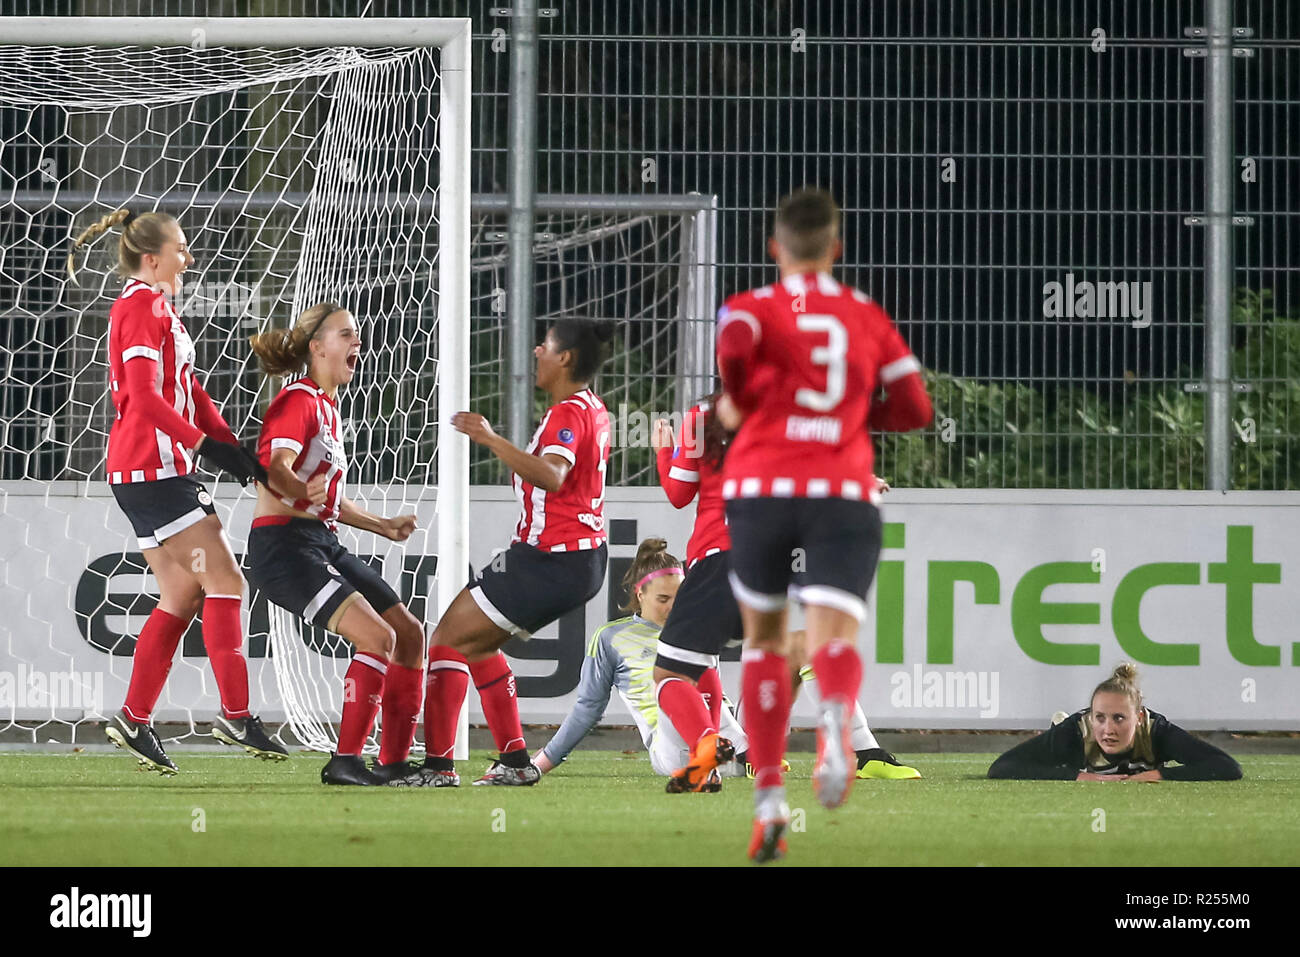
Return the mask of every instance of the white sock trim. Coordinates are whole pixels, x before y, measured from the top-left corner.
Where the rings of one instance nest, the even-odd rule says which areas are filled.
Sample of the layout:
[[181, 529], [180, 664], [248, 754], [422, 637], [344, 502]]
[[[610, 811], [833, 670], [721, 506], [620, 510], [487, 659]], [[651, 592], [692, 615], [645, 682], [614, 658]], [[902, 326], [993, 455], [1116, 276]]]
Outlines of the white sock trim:
[[364, 653], [359, 653], [354, 656], [354, 661], [368, 666], [377, 671], [381, 674], [386, 675], [388, 663], [386, 659]]

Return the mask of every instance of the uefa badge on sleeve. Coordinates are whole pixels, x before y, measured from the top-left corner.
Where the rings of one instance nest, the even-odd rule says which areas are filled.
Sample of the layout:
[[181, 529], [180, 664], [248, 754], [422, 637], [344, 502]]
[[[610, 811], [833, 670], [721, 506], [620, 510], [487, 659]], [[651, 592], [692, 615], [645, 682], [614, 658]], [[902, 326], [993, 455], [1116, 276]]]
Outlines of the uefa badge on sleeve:
[[574, 438], [574, 434], [572, 430], [567, 428], [562, 428], [558, 433], [558, 440], [565, 444], [571, 444]]

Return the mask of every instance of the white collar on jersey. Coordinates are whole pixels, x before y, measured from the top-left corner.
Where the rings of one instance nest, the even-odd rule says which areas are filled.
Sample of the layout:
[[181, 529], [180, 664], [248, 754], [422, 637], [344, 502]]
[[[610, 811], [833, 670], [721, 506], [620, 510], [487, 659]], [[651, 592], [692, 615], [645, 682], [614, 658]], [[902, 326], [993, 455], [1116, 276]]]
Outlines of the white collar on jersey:
[[793, 296], [798, 296], [809, 292], [808, 276], [814, 276], [818, 292], [827, 295], [839, 295], [842, 287], [827, 272], [819, 273], [793, 274], [780, 281], [781, 285]]
[[136, 293], [142, 291], [151, 292], [155, 289], [145, 282], [134, 277], [129, 277], [125, 280], [121, 294], [121, 298], [127, 298]]

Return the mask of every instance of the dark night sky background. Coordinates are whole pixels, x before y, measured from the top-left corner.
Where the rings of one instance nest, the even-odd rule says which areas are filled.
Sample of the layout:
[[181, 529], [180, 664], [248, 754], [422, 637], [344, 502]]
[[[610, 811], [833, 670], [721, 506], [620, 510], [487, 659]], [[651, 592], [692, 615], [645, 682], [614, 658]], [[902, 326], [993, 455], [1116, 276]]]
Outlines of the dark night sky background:
[[[539, 24], [538, 189], [558, 193], [715, 193], [722, 207], [719, 296], [772, 279], [763, 246], [777, 197], [810, 182], [832, 189], [845, 209], [843, 277], [883, 301], [927, 366], [987, 379], [1088, 384], [1104, 396], [1129, 380], [1180, 380], [1179, 366], [1199, 367], [1202, 344], [1204, 230], [1182, 222], [1203, 208], [1204, 60], [1183, 55], [1203, 43], [1182, 33], [1205, 22], [1201, 0], [877, 0], [858, 2], [567, 0]], [[1300, 14], [1295, 3], [1235, 0], [1234, 23], [1254, 28], [1255, 58], [1236, 60], [1235, 154], [1258, 160], [1258, 182], [1236, 182], [1237, 211], [1255, 216], [1255, 227], [1235, 230], [1238, 286], [1272, 290], [1279, 314], [1300, 312], [1300, 258], [1292, 241], [1300, 208]], [[474, 191], [505, 192], [509, 55], [491, 50], [491, 31], [510, 22], [487, 14], [497, 0], [231, 3], [164, 0], [83, 4], [4, 0], [4, 13], [151, 13], [181, 15], [470, 15], [475, 19]], [[1074, 278], [1153, 282], [1151, 328], [1136, 330], [1125, 320], [1043, 318], [1043, 284]], [[957, 182], [939, 180], [944, 156], [957, 161]], [[657, 163], [657, 182], [641, 182], [641, 162], [648, 157]], [[1108, 34], [1105, 53], [1089, 48], [1098, 26]], [[793, 31], [804, 30], [805, 50], [792, 50]], [[538, 314], [551, 308], [542, 289]]]

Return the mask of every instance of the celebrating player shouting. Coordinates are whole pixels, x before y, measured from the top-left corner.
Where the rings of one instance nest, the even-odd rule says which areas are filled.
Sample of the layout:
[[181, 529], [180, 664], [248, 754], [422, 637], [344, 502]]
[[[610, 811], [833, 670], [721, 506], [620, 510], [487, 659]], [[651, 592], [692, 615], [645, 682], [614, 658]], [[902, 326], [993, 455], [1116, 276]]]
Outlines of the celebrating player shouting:
[[[722, 424], [739, 430], [724, 464], [723, 495], [732, 542], [730, 582], [741, 606], [746, 643], [743, 659], [744, 723], [755, 773], [755, 820], [749, 855], [759, 864], [783, 855], [788, 816], [782, 772], [791, 694], [786, 651], [787, 593], [805, 604], [808, 648], [822, 691], [814, 785], [821, 803], [832, 808], [844, 801], [856, 773], [850, 721], [863, 673], [855, 642], [882, 541], [869, 428], [907, 430], [927, 425], [933, 415], [917, 362], [885, 312], [866, 295], [833, 279], [828, 272], [841, 251], [838, 207], [825, 191], [803, 188], [781, 201], [768, 250], [780, 268], [780, 282], [731, 297], [719, 312], [717, 355], [724, 391], [716, 410]], [[804, 570], [797, 586], [792, 587], [795, 564]]]
[[213, 722], [213, 736], [265, 758], [284, 759], [285, 749], [267, 737], [259, 720], [249, 712], [247, 664], [242, 653], [242, 577], [210, 495], [195, 475], [196, 456], [246, 482], [265, 474], [239, 442], [196, 377], [194, 344], [168, 298], [180, 292], [183, 272], [194, 262], [181, 226], [170, 215], [154, 212], [135, 215], [121, 208], [88, 227], [76, 240], [68, 262], [69, 275], [75, 280], [75, 253], [107, 230], [121, 225], [117, 270], [127, 280], [110, 313], [108, 340], [110, 392], [116, 412], [108, 442], [107, 473], [114, 496], [133, 526], [141, 552], [159, 586], [160, 598], [136, 642], [130, 683], [123, 709], [112, 717], [105, 733], [116, 745], [133, 753], [144, 766], [168, 775], [177, 771], [150, 724], [151, 714], [167, 678], [180, 638], [201, 608], [204, 644], [217, 682], [223, 712]]
[[523, 510], [509, 548], [497, 554], [468, 587], [461, 590], [439, 622], [432, 639], [425, 702], [426, 761], [424, 767], [393, 785], [443, 787], [460, 785], [452, 760], [457, 721], [472, 676], [500, 757], [475, 785], [533, 786], [542, 776], [526, 749], [517, 706], [514, 676], [500, 648], [514, 635], [525, 638], [593, 598], [603, 584], [607, 562], [606, 531], [603, 515], [604, 481], [610, 443], [610, 422], [605, 406], [589, 385], [601, 365], [614, 329], [609, 323], [567, 318], [555, 321], [534, 353], [537, 360], [536, 383], [552, 401], [528, 447], [523, 451], [496, 434], [483, 416], [464, 411], [452, 416], [452, 426], [491, 450], [513, 473], [512, 484]]
[[[347, 551], [337, 538], [337, 523], [368, 530], [397, 542], [405, 541], [415, 529], [415, 515], [382, 518], [360, 507], [344, 495], [347, 465], [336, 393], [354, 378], [363, 348], [356, 320], [347, 309], [327, 301], [305, 310], [292, 330], [252, 335], [251, 345], [267, 375], [308, 374], [286, 386], [267, 408], [257, 451], [269, 474], [268, 484], [261, 488], [249, 538], [248, 576], [269, 600], [304, 619], [343, 636], [357, 648], [344, 681], [345, 691], [336, 752], [321, 770], [322, 784], [377, 785], [410, 770], [406, 762], [418, 717], [424, 646], [424, 628], [375, 569]], [[382, 703], [381, 751], [375, 772], [368, 771], [360, 754]]]

